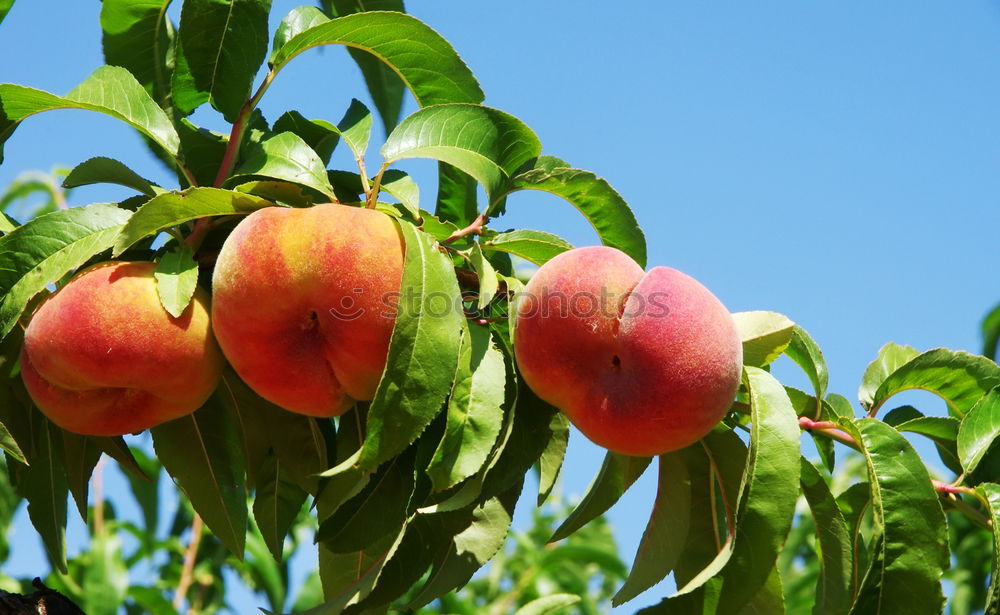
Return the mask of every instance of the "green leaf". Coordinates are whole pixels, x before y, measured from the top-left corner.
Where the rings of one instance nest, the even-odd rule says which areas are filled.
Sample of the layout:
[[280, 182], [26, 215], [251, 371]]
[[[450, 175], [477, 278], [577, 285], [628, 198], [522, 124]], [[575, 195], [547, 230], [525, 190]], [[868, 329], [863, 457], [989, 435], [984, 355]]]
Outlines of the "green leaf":
[[192, 505], [211, 531], [230, 552], [242, 559], [247, 527], [247, 510], [245, 476], [245, 462], [237, 433], [227, 414], [218, 391], [204, 406], [193, 414], [151, 428], [155, 452], [169, 474], [186, 494]]
[[0, 334], [0, 338], [6, 336], [18, 320], [30, 299], [66, 274], [112, 246], [132, 213], [108, 204], [95, 204], [84, 208], [69, 208], [38, 217], [0, 238]]
[[401, 205], [411, 214], [414, 219], [420, 219], [419, 200], [419, 186], [410, 176], [403, 172], [395, 169], [389, 169], [384, 172], [381, 183], [381, 189], [395, 198], [399, 200]]
[[341, 44], [373, 55], [396, 72], [413, 94], [420, 106], [454, 102], [482, 102], [483, 94], [471, 72], [447, 41], [422, 22], [410, 16], [394, 12], [365, 12], [336, 18], [308, 29], [292, 38], [272, 55], [271, 63], [277, 72], [299, 53], [320, 45]]
[[318, 155], [324, 166], [329, 163], [332, 153], [340, 139], [340, 135], [336, 126], [324, 120], [309, 120], [296, 111], [289, 111], [280, 116], [274, 123], [271, 130], [275, 133], [290, 132], [296, 134]]
[[398, 224], [406, 243], [401, 296], [389, 348], [387, 366], [370, 407], [367, 422], [367, 436], [359, 455], [358, 466], [363, 469], [373, 469], [411, 444], [439, 412], [451, 390], [460, 351], [460, 340], [464, 317], [459, 301], [460, 293], [450, 259], [439, 251], [432, 237], [415, 229], [412, 225], [402, 222]]
[[1000, 383], [1000, 366], [982, 356], [940, 348], [925, 352], [911, 359], [890, 373], [879, 385], [872, 398], [870, 408], [877, 410], [889, 397], [903, 390], [924, 389], [946, 400], [951, 415], [961, 418], [988, 392]]
[[[212, 186], [227, 150], [228, 136], [196, 126], [186, 118], [180, 118], [176, 125], [180, 138], [183, 161], [199, 185]], [[178, 177], [182, 186], [188, 186], [186, 178]]]
[[482, 250], [502, 252], [513, 254], [540, 266], [555, 256], [573, 248], [572, 244], [557, 236], [546, 232], [530, 230], [514, 230], [495, 235], [482, 243]]
[[7, 14], [13, 6], [15, 0], [0, 0], [0, 23], [2, 23]]
[[486, 259], [480, 246], [477, 242], [473, 244], [468, 253], [469, 259], [472, 266], [477, 275], [479, 282], [478, 297], [477, 306], [479, 310], [484, 309], [493, 299], [499, 287], [499, 283], [497, 274], [491, 263]]
[[447, 163], [439, 162], [438, 167], [438, 189], [435, 207], [435, 215], [442, 221], [464, 227], [470, 224], [479, 214], [478, 199], [476, 179], [463, 171]]
[[271, 0], [185, 0], [182, 9], [176, 49], [177, 58], [172, 86], [173, 102], [184, 116], [205, 102], [209, 102], [231, 123], [235, 122], [242, 106], [248, 100], [253, 80], [267, 53], [268, 33], [268, 18]]
[[[377, 57], [360, 49], [348, 46], [348, 51], [360, 69], [370, 94], [382, 119], [385, 135], [389, 134], [399, 120], [406, 85], [397, 73]], [[380, 0], [376, 2], [356, 2], [352, 0], [334, 0], [324, 2], [333, 16], [342, 16], [358, 12], [378, 10], [405, 12], [402, 0]]]
[[177, 158], [180, 141], [176, 131], [165, 113], [126, 69], [113, 66], [101, 66], [79, 85], [63, 97], [39, 90], [12, 84], [0, 84], [0, 146], [8, 138], [20, 121], [34, 114], [49, 110], [75, 108], [101, 112], [126, 122], [151, 139], [173, 157]]
[[530, 602], [517, 610], [515, 615], [545, 615], [573, 605], [581, 601], [581, 597], [577, 595], [562, 593], [558, 593], [538, 598]]
[[398, 532], [407, 519], [407, 505], [414, 491], [415, 482], [414, 463], [416, 447], [411, 447], [408, 451], [393, 458], [382, 465], [360, 493], [340, 507], [335, 513], [321, 523], [316, 534], [316, 541], [334, 553], [348, 553], [362, 550], [385, 535]]
[[499, 198], [517, 190], [531, 189], [544, 191], [562, 197], [581, 212], [596, 231], [603, 244], [620, 249], [634, 259], [643, 268], [646, 264], [646, 244], [644, 235], [631, 209], [622, 197], [603, 179], [588, 171], [568, 168], [565, 162], [550, 156], [540, 156], [533, 169], [521, 173], [513, 177], [502, 192], [491, 197], [491, 204], [487, 212], [491, 217], [501, 211], [503, 202]]
[[245, 159], [233, 175], [227, 180], [226, 185], [232, 185], [253, 177], [266, 177], [301, 185], [317, 191], [333, 201], [336, 197], [328, 179], [324, 163], [316, 152], [309, 147], [299, 136], [292, 132], [283, 132], [269, 136], [259, 143], [249, 146]]
[[272, 43], [272, 50], [269, 62], [273, 61], [274, 56], [280, 48], [284, 46], [290, 39], [316, 25], [329, 21], [328, 17], [318, 8], [311, 6], [301, 6], [291, 10], [282, 20], [276, 29]]
[[871, 562], [859, 589], [851, 612], [861, 614], [886, 612], [927, 613], [940, 613], [944, 604], [940, 580], [949, 559], [945, 517], [927, 470], [919, 456], [902, 435], [881, 421], [864, 418], [856, 421], [841, 419], [840, 424], [858, 443], [865, 457], [872, 488], [872, 508], [877, 535], [874, 540], [875, 548]]
[[373, 120], [370, 112], [365, 105], [356, 99], [352, 99], [351, 104], [337, 126], [337, 131], [354, 154], [356, 160], [363, 160], [368, 147]]
[[526, 163], [539, 155], [541, 146], [535, 134], [524, 124], [513, 116], [492, 108], [474, 104], [454, 103], [425, 107], [406, 117], [389, 136], [381, 151], [386, 164], [409, 158], [430, 158], [453, 165], [476, 179], [490, 195], [498, 194], [506, 185], [510, 176], [514, 174]]
[[71, 188], [99, 183], [110, 183], [132, 188], [151, 197], [165, 191], [154, 184], [138, 175], [123, 163], [115, 159], [103, 157], [96, 157], [87, 160], [75, 167], [64, 180], [62, 184], [64, 188]]
[[464, 327], [458, 368], [448, 401], [446, 430], [426, 470], [435, 491], [447, 489], [476, 473], [486, 461], [500, 432], [506, 375], [503, 357], [493, 344], [488, 328], [468, 323]]
[[691, 480], [683, 456], [679, 451], [659, 456], [659, 476], [656, 500], [633, 563], [627, 581], [611, 600], [614, 607], [631, 600], [663, 579], [675, 566], [682, 553], [689, 529], [691, 513]]
[[982, 483], [976, 487], [976, 491], [980, 498], [986, 502], [989, 516], [992, 524], [992, 543], [993, 547], [992, 568], [984, 613], [988, 615], [996, 615], [1000, 610], [1000, 485], [992, 483]]
[[816, 398], [821, 400], [825, 397], [829, 379], [826, 361], [818, 345], [804, 329], [796, 325], [793, 330], [792, 340], [784, 353], [803, 369], [813, 385]]
[[542, 453], [538, 463], [539, 472], [538, 481], [538, 496], [536, 504], [540, 507], [548, 497], [554, 488], [562, 467], [569, 439], [570, 425], [568, 418], [562, 412], [557, 412], [552, 417], [550, 428], [552, 436]]
[[758, 368], [745, 367], [745, 382], [750, 392], [751, 421], [750, 444], [738, 503], [737, 526], [732, 557], [722, 574], [723, 584], [718, 605], [721, 612], [739, 612], [765, 584], [780, 548], [792, 525], [799, 488], [800, 456], [800, 432], [796, 414], [782, 386], [772, 375]]
[[962, 420], [958, 429], [957, 450], [965, 473], [970, 474], [974, 471], [1000, 433], [1000, 388], [994, 388], [985, 395], [973, 406]]
[[63, 574], [67, 574], [65, 530], [67, 521], [67, 500], [69, 495], [66, 476], [60, 458], [57, 428], [35, 410], [29, 418], [31, 429], [30, 466], [21, 466], [15, 461], [10, 461], [16, 474], [15, 486], [18, 494], [28, 502], [27, 511], [32, 524], [44, 544], [50, 563]]
[[633, 457], [609, 451], [606, 455], [602, 466], [580, 503], [552, 535], [548, 542], [554, 542], [565, 538], [608, 510], [643, 473], [651, 461], [649, 457]]
[[254, 519], [267, 546], [276, 561], [281, 562], [285, 537], [290, 529], [308, 497], [308, 493], [291, 480], [277, 455], [272, 452], [265, 459], [257, 479], [257, 486], [253, 506]]
[[198, 280], [198, 265], [194, 258], [194, 253], [188, 245], [181, 244], [161, 257], [154, 272], [158, 296], [164, 309], [174, 317], [179, 318], [190, 303], [196, 289]]
[[814, 517], [820, 556], [820, 576], [816, 589], [816, 604], [813, 615], [838, 615], [848, 611], [852, 602], [851, 588], [853, 571], [853, 548], [851, 531], [828, 485], [821, 475], [809, 461], [802, 457], [800, 478], [803, 493]]
[[8, 215], [4, 213], [0, 212], [0, 234], [8, 234], [18, 227], [19, 223]]
[[421, 607], [450, 591], [466, 585], [474, 573], [495, 555], [502, 547], [509, 531], [517, 498], [520, 491], [519, 486], [502, 495], [488, 499], [470, 511], [466, 510], [450, 514], [431, 517], [432, 522], [440, 520], [446, 536], [451, 535], [445, 547], [438, 552], [427, 578], [407, 607], [412, 609]]
[[920, 354], [916, 349], [908, 346], [901, 346], [890, 342], [886, 344], [879, 350], [877, 358], [868, 365], [862, 377], [862, 383], [859, 389], [858, 397], [864, 407], [870, 407], [874, 400], [877, 390], [890, 374]]
[[957, 440], [960, 429], [959, 421], [953, 417], [920, 416], [895, 424], [889, 421], [888, 414], [884, 420], [899, 431], [919, 434], [928, 438], [934, 442], [942, 460], [948, 468], [957, 474], [961, 474], [963, 470], [957, 447]]
[[77, 509], [82, 519], [86, 522], [87, 517], [89, 482], [93, 472], [103, 452], [90, 437], [73, 433], [63, 430], [58, 430], [61, 432], [63, 457], [62, 464], [66, 475], [68, 487], [77, 505]]
[[100, 21], [103, 32], [103, 51], [106, 64], [123, 67], [129, 70], [136, 79], [163, 109], [171, 109], [170, 81], [172, 69], [174, 28], [166, 12], [172, 0], [104, 0], [101, 5]]
[[781, 355], [789, 345], [792, 339], [795, 323], [782, 314], [767, 311], [736, 312], [733, 316], [742, 339], [744, 364], [757, 367], [762, 367], [769, 364]]
[[981, 330], [983, 341], [983, 350], [982, 354], [988, 358], [996, 360], [998, 358], [997, 353], [998, 343], [1000, 343], [1000, 304], [998, 304], [984, 318], [981, 324]]
[[118, 535], [105, 529], [104, 532], [94, 532], [90, 541], [88, 562], [84, 569], [82, 583], [85, 606], [89, 615], [116, 615], [128, 592], [129, 584], [128, 570], [122, 554], [123, 546]]
[[183, 223], [200, 218], [210, 216], [249, 214], [258, 209], [275, 205], [271, 201], [236, 191], [213, 188], [190, 188], [180, 192], [170, 192], [159, 195], [151, 199], [138, 210], [121, 230], [114, 245], [114, 254], [119, 255], [139, 240]]

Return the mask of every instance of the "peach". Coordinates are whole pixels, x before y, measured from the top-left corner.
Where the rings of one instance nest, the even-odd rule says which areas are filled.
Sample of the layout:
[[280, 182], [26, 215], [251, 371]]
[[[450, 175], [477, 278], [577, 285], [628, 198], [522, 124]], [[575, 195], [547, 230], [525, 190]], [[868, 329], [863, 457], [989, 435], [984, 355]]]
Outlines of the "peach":
[[83, 270], [41, 304], [27, 325], [21, 357], [21, 374], [27, 390], [39, 409], [60, 427], [79, 434], [109, 436], [136, 432], [193, 412], [207, 400], [216, 388], [223, 365], [223, 357], [211, 334], [206, 294], [200, 288], [179, 318], [172, 317], [160, 304], [153, 275], [156, 265], [149, 262], [107, 262]]
[[242, 379], [262, 397], [290, 411], [321, 417], [337, 416], [349, 409], [356, 400], [372, 400], [385, 366], [402, 276], [404, 246], [400, 232], [390, 217], [378, 211], [336, 204], [325, 204], [303, 209], [272, 207], [258, 210], [239, 223], [223, 245], [216, 264], [213, 279], [213, 327], [224, 354]]
[[726, 413], [734, 399], [742, 372], [742, 344], [734, 320], [721, 302], [697, 280], [668, 267], [655, 267], [647, 273], [622, 251], [608, 247], [587, 247], [564, 252], [543, 265], [528, 283], [516, 302], [514, 345], [516, 360], [524, 381], [541, 398], [562, 410], [579, 430], [598, 445], [627, 455], [654, 456], [692, 444], [709, 432]]

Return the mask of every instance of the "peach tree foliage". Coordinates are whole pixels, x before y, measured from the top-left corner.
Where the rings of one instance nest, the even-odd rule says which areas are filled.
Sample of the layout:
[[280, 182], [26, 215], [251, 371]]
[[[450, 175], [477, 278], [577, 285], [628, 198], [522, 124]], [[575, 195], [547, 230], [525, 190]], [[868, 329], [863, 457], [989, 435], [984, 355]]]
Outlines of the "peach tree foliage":
[[[401, 1], [327, 1], [293, 10], [269, 33], [267, 0], [185, 0], [179, 24], [170, 23], [164, 2], [103, 1], [101, 15], [106, 65], [62, 96], [13, 83], [0, 85], [0, 142], [33, 114], [70, 107], [104, 113], [130, 124], [177, 177], [177, 186], [157, 186], [109, 155], [80, 162], [63, 180], [66, 187], [112, 182], [136, 192], [124, 201], [51, 211], [21, 222], [5, 214], [0, 220], [0, 444], [6, 453], [12, 489], [28, 501], [28, 513], [55, 569], [68, 572], [64, 537], [69, 495], [87, 515], [88, 479], [103, 454], [137, 477], [145, 472], [124, 438], [75, 436], [56, 427], [33, 408], [20, 383], [17, 360], [23, 326], [39, 299], [79, 268], [111, 258], [157, 261], [158, 293], [165, 309], [176, 314], [189, 302], [199, 278], [206, 288], [215, 252], [242, 216], [266, 206], [306, 207], [331, 201], [378, 209], [395, 218], [407, 243], [402, 287], [417, 296], [449, 296], [466, 311], [399, 310], [377, 396], [335, 420], [290, 414], [264, 401], [229, 371], [213, 397], [194, 414], [151, 429], [155, 455], [224, 550], [242, 559], [256, 536], [279, 562], [286, 537], [304, 505], [315, 518], [323, 602], [305, 612], [317, 614], [381, 612], [389, 605], [416, 610], [465, 585], [501, 549], [529, 470], [538, 472], [538, 506], [553, 492], [570, 432], [565, 416], [536, 397], [521, 381], [512, 356], [508, 306], [522, 282], [515, 274], [512, 256], [540, 265], [573, 246], [553, 234], [500, 226], [520, 190], [542, 190], [563, 198], [592, 224], [600, 240], [646, 265], [645, 237], [628, 205], [603, 179], [544, 152], [536, 134], [519, 119], [486, 105], [476, 78], [449, 43], [427, 25], [404, 13]], [[1000, 458], [993, 444], [1000, 432], [1000, 369], [990, 358], [940, 348], [925, 352], [886, 344], [862, 376], [857, 405], [828, 389], [828, 370], [819, 347], [803, 328], [773, 312], [737, 313], [746, 361], [739, 395], [725, 420], [697, 444], [651, 459], [608, 453], [586, 494], [551, 534], [552, 542], [567, 539], [610, 508], [642, 473], [656, 466], [659, 488], [640, 547], [612, 602], [652, 602], [642, 613], [776, 613], [806, 607], [817, 613], [938, 613], [944, 608], [943, 574], [956, 584], [952, 611], [1000, 610], [1000, 581], [984, 569], [988, 541], [995, 572], [1000, 536], [988, 537], [1000, 512]], [[358, 101], [344, 100], [342, 118], [307, 118], [293, 109], [268, 119], [256, 107], [283, 68], [308, 49], [344, 45], [365, 77], [375, 114]], [[912, 406], [890, 407], [896, 392], [927, 389], [947, 402], [947, 416], [928, 416]], [[430, 195], [395, 164], [411, 157], [438, 161], [437, 194]], [[807, 392], [782, 385], [768, 370], [783, 355], [802, 368], [811, 386]], [[188, 116], [208, 103], [233, 126], [228, 136], [197, 127]], [[928, 438], [953, 477], [934, 477], [909, 440]], [[539, 614], [566, 606], [573, 597], [553, 594], [523, 607]], [[387, 133], [378, 166], [365, 156], [377, 120]], [[328, 169], [335, 147], [348, 148], [358, 168]], [[678, 589], [666, 596], [643, 593], [670, 573]], [[817, 463], [803, 457], [803, 432], [816, 444]], [[856, 454], [855, 483], [839, 481]], [[407, 91], [419, 109], [400, 118]]]

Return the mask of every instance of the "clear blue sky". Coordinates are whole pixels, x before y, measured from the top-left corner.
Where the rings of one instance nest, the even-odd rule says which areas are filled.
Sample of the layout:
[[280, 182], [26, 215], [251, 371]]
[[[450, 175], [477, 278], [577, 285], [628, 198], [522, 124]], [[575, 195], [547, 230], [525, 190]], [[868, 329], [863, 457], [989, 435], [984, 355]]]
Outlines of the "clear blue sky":
[[[997, 238], [1000, 216], [1000, 3], [980, 1], [953, 3], [917, 0], [872, 3], [738, 2], [712, 3], [636, 2], [627, 10], [566, 0], [486, 2], [426, 0], [407, 7], [451, 41], [481, 81], [489, 104], [515, 114], [536, 130], [546, 151], [606, 177], [629, 201], [648, 236], [650, 265], [671, 265], [699, 278], [733, 311], [767, 309], [783, 312], [814, 334], [831, 365], [831, 389], [854, 399], [861, 372], [882, 344], [890, 340], [924, 349], [941, 346], [977, 351], [979, 318], [1000, 299]], [[0, 29], [0, 80], [65, 93], [101, 63], [97, 0], [19, 0]], [[83, 112], [55, 112], [28, 119], [6, 145], [0, 186], [23, 170], [76, 164], [96, 154], [120, 158], [150, 178], [171, 181], [124, 124]], [[368, 100], [355, 69], [343, 51], [333, 48], [300, 56], [278, 78], [261, 105], [269, 118], [294, 107], [310, 117], [339, 118], [352, 96]], [[556, 232], [580, 246], [597, 242], [595, 234], [570, 206], [551, 196], [516, 196], [498, 226], [536, 228]], [[652, 503], [655, 480], [652, 472], [611, 513], [625, 558], [631, 559]], [[565, 471], [565, 492], [581, 494], [600, 462], [598, 451], [574, 433]], [[112, 200], [123, 193], [96, 186], [75, 192], [75, 204]], [[215, 113], [198, 113], [194, 119], [216, 129], [225, 128]], [[276, 20], [299, 2], [274, 1]], [[778, 370], [792, 385], [806, 382], [790, 369]], [[652, 592], [634, 604], [653, 603], [660, 595]]]

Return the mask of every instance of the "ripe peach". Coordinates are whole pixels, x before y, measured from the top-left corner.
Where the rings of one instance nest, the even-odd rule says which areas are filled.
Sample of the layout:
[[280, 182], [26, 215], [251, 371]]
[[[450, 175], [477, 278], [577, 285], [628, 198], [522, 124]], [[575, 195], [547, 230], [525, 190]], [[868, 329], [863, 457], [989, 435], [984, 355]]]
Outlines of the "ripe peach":
[[291, 411], [316, 416], [336, 416], [348, 410], [355, 400], [372, 400], [386, 363], [389, 343], [395, 319], [395, 299], [401, 286], [404, 246], [400, 232], [389, 217], [378, 211], [336, 204], [325, 204], [303, 209], [272, 207], [258, 210], [239, 223], [221, 248], [213, 277], [213, 327], [224, 354], [244, 381], [261, 396]]
[[682, 448], [700, 439], [725, 415], [737, 392], [742, 370], [742, 344], [733, 318], [718, 299], [696, 280], [674, 269], [659, 266], [646, 273], [629, 256], [611, 247], [586, 247], [562, 253], [539, 268], [517, 300], [514, 339], [515, 357], [524, 380], [539, 397], [561, 409], [586, 437], [609, 450], [636, 456], [651, 456]]
[[200, 288], [180, 318], [172, 317], [160, 304], [153, 275], [156, 265], [149, 262], [107, 262], [83, 270], [40, 305], [27, 326], [21, 357], [21, 374], [27, 390], [39, 409], [58, 425], [77, 434], [110, 436], [136, 432], [193, 412], [210, 397], [220, 377], [224, 359], [211, 334], [206, 294]]

